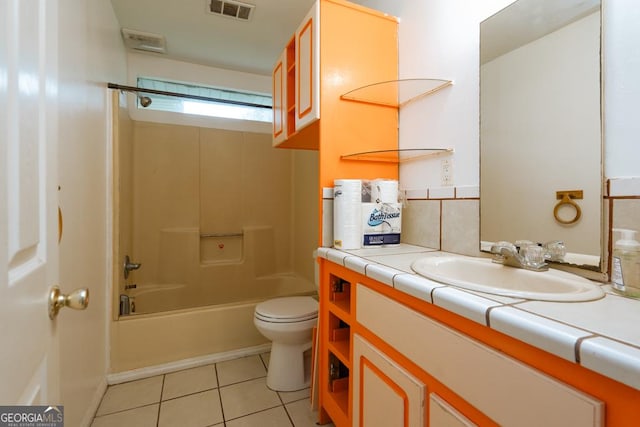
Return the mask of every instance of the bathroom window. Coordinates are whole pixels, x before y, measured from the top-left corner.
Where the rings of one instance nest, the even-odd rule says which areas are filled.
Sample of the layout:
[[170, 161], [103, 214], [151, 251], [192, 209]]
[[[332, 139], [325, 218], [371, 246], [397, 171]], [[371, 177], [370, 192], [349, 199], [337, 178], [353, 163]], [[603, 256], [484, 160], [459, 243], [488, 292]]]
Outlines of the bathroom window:
[[138, 98], [138, 107], [147, 109], [224, 118], [268, 122], [272, 122], [272, 99], [270, 95], [260, 94], [181, 83], [139, 77], [137, 81], [137, 87], [160, 91], [176, 93], [212, 99], [210, 100], [194, 99], [140, 92], [140, 96], [147, 97], [152, 101], [146, 107], [142, 107], [140, 98]]

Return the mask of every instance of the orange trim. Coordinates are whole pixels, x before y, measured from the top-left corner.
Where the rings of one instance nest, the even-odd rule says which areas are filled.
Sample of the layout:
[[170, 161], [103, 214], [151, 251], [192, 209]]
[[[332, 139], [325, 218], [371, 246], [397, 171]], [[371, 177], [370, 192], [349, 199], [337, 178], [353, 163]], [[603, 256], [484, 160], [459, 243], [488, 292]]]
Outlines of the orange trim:
[[273, 115], [273, 133], [274, 139], [281, 135], [284, 129], [283, 127], [284, 121], [284, 83], [283, 64], [281, 60], [274, 70], [273, 75], [272, 88], [273, 86], [273, 93], [276, 94], [276, 82], [279, 77], [280, 83], [280, 90], [279, 103], [274, 102]]
[[297, 69], [298, 79], [297, 77], [298, 89], [298, 96], [297, 103], [299, 112], [298, 115], [298, 119], [302, 118], [311, 112], [313, 104], [313, 69], [314, 63], [313, 58], [314, 54], [313, 45], [313, 17], [311, 17], [304, 26], [300, 32], [297, 42], [297, 63], [302, 64], [301, 57], [301, 40], [307, 31], [309, 32], [309, 53], [310, 51], [309, 60], [309, 105], [304, 107], [304, 111], [301, 101], [302, 88], [300, 86], [301, 80], [300, 75], [302, 66], [298, 65]]
[[360, 355], [360, 382], [359, 387], [360, 391], [359, 398], [359, 418], [361, 427], [366, 427], [363, 420], [364, 416], [363, 412], [364, 404], [363, 400], [364, 398], [364, 368], [367, 367], [385, 383], [403, 400], [404, 426], [408, 427], [409, 411], [409, 400], [405, 391], [382, 371], [364, 356]]

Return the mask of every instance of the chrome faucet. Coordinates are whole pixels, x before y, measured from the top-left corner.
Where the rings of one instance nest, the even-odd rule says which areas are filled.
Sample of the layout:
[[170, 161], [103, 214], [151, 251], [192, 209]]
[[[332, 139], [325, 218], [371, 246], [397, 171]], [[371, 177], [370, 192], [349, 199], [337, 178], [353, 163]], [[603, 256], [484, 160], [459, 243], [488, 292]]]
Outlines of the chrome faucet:
[[131, 262], [130, 258], [127, 254], [124, 261], [123, 270], [124, 278], [127, 279], [131, 271], [136, 270], [140, 268], [142, 264], [141, 263], [137, 263]]
[[535, 271], [544, 271], [548, 270], [548, 264], [544, 263], [545, 255], [545, 249], [534, 244], [517, 247], [513, 243], [501, 241], [493, 244], [491, 247], [491, 253], [495, 254], [493, 262], [509, 266]]

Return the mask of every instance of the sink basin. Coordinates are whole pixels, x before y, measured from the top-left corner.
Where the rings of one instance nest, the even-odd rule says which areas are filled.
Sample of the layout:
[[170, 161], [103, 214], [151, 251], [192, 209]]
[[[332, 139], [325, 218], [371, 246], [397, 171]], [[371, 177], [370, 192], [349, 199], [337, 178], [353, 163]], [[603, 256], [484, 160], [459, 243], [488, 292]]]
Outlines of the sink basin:
[[551, 269], [543, 272], [531, 271], [502, 265], [497, 263], [493, 263], [491, 259], [456, 256], [446, 256], [442, 257], [427, 257], [416, 260], [411, 266], [414, 271], [420, 275], [438, 282], [470, 290], [499, 295], [534, 300], [568, 302], [587, 301], [599, 299], [604, 296], [604, 292], [599, 286], [584, 278], [570, 273]]

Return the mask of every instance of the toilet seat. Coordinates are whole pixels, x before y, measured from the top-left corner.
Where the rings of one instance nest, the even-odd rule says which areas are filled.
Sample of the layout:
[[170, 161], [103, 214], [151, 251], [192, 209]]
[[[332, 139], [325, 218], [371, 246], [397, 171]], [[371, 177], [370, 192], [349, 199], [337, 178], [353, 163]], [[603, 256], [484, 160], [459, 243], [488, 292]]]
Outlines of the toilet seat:
[[262, 302], [255, 307], [255, 318], [265, 322], [276, 323], [290, 323], [303, 322], [317, 318], [318, 314], [318, 303], [314, 298], [306, 296], [301, 296], [297, 297], [289, 297], [277, 298]]

